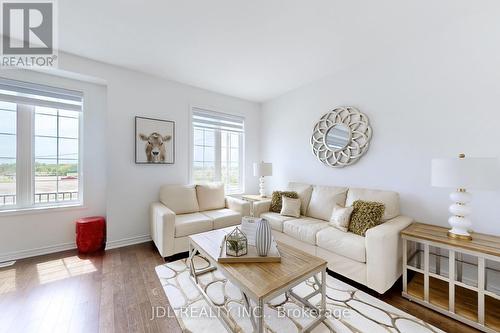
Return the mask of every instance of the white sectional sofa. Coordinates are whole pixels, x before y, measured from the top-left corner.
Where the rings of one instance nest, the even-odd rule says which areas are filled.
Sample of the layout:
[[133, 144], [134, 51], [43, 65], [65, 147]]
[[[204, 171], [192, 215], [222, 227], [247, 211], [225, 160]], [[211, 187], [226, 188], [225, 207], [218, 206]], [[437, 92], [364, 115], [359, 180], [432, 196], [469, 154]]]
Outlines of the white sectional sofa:
[[166, 185], [161, 187], [159, 202], [151, 203], [150, 212], [151, 236], [162, 257], [168, 257], [178, 253], [188, 251], [189, 244], [188, 239], [189, 235], [240, 224], [242, 216], [250, 216], [250, 203], [236, 198], [225, 196], [223, 184], [215, 183], [202, 185]]
[[[255, 202], [253, 207], [255, 216], [266, 218], [270, 222], [275, 239], [296, 247], [304, 251], [328, 260], [328, 268], [357, 282], [367, 286], [381, 294], [387, 291], [402, 274], [402, 246], [400, 231], [413, 222], [411, 218], [400, 215], [399, 206], [399, 195], [395, 192], [387, 191], [311, 185], [298, 183], [289, 183], [288, 190], [297, 192], [301, 201], [301, 218], [286, 217], [274, 212], [269, 212], [271, 201], [265, 201]], [[383, 217], [384, 223], [368, 230], [365, 237], [352, 233], [339, 230], [328, 224], [334, 205], [351, 206], [355, 200], [374, 201], [384, 203], [385, 207], [385, 212]]]

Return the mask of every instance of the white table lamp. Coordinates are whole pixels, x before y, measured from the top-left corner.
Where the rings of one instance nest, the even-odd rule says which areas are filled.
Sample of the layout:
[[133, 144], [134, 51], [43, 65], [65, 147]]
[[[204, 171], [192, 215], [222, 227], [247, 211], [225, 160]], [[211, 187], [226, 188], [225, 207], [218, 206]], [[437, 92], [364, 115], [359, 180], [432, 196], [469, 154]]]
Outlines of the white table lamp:
[[253, 166], [254, 176], [259, 177], [260, 177], [259, 188], [260, 188], [259, 192], [261, 197], [265, 197], [265, 192], [264, 177], [268, 176], [272, 176], [272, 163], [257, 162], [253, 164]]
[[493, 190], [498, 187], [498, 175], [500, 171], [497, 158], [465, 158], [465, 154], [460, 154], [458, 158], [454, 158], [432, 159], [432, 186], [437, 187], [455, 188], [457, 191], [450, 193], [450, 199], [455, 202], [449, 207], [449, 212], [453, 214], [448, 221], [452, 228], [448, 233], [448, 237], [467, 240], [471, 240], [472, 237], [469, 232], [471, 230], [472, 222], [468, 217], [471, 213], [471, 208], [466, 204], [471, 201], [472, 197], [465, 189]]

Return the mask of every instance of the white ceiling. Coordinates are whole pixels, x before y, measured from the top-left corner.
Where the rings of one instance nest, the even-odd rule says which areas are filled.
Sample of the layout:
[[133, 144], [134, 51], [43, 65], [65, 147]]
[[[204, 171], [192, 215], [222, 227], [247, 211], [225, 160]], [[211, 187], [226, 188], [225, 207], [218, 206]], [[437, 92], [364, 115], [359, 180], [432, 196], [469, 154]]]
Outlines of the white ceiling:
[[269, 100], [301, 85], [334, 73], [376, 56], [381, 56], [401, 45], [434, 33], [452, 20], [459, 20], [475, 10], [483, 9], [486, 2], [492, 4], [499, 1], [457, 0], [229, 0], [152, 0], [148, 1], [130, 0], [88, 0], [82, 1], [67, 0], [59, 2], [59, 41], [61, 50], [89, 58], [141, 71], [210, 90], [258, 102]]

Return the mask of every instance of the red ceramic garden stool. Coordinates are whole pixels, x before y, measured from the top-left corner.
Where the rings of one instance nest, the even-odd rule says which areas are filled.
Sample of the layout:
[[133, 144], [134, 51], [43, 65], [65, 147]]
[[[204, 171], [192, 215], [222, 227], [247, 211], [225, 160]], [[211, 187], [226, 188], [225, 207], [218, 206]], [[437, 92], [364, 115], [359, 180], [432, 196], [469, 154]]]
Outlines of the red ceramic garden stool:
[[106, 242], [106, 223], [104, 217], [87, 217], [76, 220], [76, 242], [79, 253], [90, 253], [95, 252], [100, 250], [104, 250]]

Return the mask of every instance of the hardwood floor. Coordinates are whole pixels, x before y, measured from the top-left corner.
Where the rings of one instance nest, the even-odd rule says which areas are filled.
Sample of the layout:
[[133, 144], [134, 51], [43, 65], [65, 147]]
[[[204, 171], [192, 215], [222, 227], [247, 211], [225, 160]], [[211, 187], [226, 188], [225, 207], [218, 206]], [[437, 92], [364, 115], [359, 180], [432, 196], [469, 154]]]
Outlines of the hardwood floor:
[[163, 262], [151, 243], [146, 243], [112, 250], [90, 256], [77, 256], [77, 251], [69, 251], [17, 261], [14, 266], [0, 269], [0, 332], [160, 332], [182, 332], [175, 318], [164, 317], [150, 320], [153, 306], [166, 306], [168, 302], [153, 268]]
[[[67, 251], [18, 261], [14, 266], [0, 268], [0, 332], [157, 332], [182, 332], [175, 318], [167, 316], [150, 320], [154, 307], [169, 305], [153, 268], [164, 262], [159, 255], [151, 242], [108, 251], [90, 256], [78, 256], [76, 251]], [[401, 286], [399, 283], [379, 298], [447, 332], [458, 332], [465, 333], [478, 331], [431, 310], [401, 298]], [[343, 278], [348, 283], [355, 284]]]
[[430, 324], [435, 326], [447, 332], [474, 333], [481, 332], [469, 326], [422, 306], [418, 304], [407, 300], [401, 296], [402, 286], [401, 279], [391, 289], [379, 298], [384, 301], [392, 305], [425, 321]]

